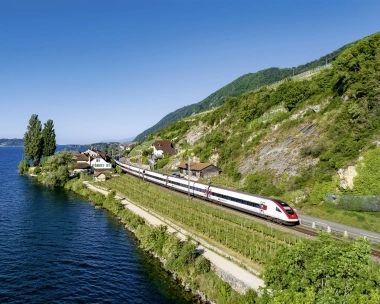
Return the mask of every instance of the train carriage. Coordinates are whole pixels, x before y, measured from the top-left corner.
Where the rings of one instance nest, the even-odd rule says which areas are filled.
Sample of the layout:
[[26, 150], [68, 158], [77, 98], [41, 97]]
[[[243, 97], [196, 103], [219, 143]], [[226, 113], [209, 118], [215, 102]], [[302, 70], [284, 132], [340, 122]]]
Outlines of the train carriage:
[[115, 161], [117, 165], [121, 167], [124, 171], [147, 180], [184, 193], [189, 193], [189, 195], [199, 197], [218, 204], [271, 220], [282, 224], [291, 225], [299, 225], [299, 220], [297, 214], [288, 204], [280, 200], [222, 188], [208, 185], [193, 181], [184, 180], [184, 179], [147, 170], [128, 164]]

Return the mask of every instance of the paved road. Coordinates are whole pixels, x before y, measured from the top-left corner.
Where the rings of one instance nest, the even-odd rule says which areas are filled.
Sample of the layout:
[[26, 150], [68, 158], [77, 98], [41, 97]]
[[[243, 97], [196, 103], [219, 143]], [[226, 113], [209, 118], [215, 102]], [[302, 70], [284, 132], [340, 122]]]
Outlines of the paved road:
[[[239, 261], [233, 257], [229, 256], [218, 249], [212, 246], [203, 240], [193, 235], [177, 226], [166, 219], [152, 212], [135, 205], [124, 198], [120, 198], [123, 205], [128, 209], [142, 217], [151, 225], [165, 225], [168, 227], [168, 231], [177, 234], [179, 238], [185, 240], [188, 234], [199, 243], [197, 247], [198, 252], [205, 256], [213, 265], [216, 271], [222, 279], [226, 281], [237, 291], [243, 293], [249, 288], [256, 290], [264, 286], [263, 280], [253, 274], [254, 270], [248, 271], [242, 267], [238, 266]], [[84, 182], [89, 189], [100, 192], [107, 196], [108, 192], [87, 182]], [[230, 261], [234, 259], [236, 263]]]
[[301, 221], [301, 225], [304, 225], [309, 227], [313, 227], [313, 226], [317, 229], [322, 229], [326, 231], [331, 230], [331, 232], [337, 233], [342, 235], [346, 234], [348, 236], [353, 238], [362, 237], [366, 237], [370, 241], [376, 243], [380, 243], [380, 234], [375, 232], [370, 231], [349, 226], [334, 222], [302, 214], [298, 212], [297, 213]]

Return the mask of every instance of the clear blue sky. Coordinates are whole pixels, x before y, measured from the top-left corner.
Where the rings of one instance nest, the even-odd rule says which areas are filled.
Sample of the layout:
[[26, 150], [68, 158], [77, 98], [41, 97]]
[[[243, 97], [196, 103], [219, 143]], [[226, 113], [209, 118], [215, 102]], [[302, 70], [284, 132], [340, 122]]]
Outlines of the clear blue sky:
[[380, 0], [323, 0], [317, 1], [267, 0], [263, 1], [247, 0], [134, 0], [53, 0], [0, 0], [0, 99], [1, 105], [0, 138], [22, 138], [26, 130], [30, 116], [37, 113], [42, 123], [52, 118], [59, 144], [86, 143], [108, 140], [119, 140], [135, 136], [156, 123], [167, 114], [181, 107], [201, 101], [209, 95], [242, 75], [271, 67], [292, 67], [309, 62], [335, 50], [346, 44], [380, 31]]

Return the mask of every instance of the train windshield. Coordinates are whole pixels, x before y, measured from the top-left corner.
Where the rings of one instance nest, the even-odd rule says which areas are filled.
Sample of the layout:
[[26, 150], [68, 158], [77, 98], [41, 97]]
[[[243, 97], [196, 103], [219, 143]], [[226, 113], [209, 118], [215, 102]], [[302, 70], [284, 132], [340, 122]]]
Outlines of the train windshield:
[[294, 214], [294, 212], [292, 208], [286, 203], [282, 201], [278, 200], [275, 201], [278, 202], [283, 208], [286, 212], [290, 214]]

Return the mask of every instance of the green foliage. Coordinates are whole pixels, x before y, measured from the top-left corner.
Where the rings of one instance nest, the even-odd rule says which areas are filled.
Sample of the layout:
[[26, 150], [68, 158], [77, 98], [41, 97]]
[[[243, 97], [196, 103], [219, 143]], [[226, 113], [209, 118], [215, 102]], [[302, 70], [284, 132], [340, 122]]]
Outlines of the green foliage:
[[168, 237], [167, 226], [159, 225], [161, 226], [157, 226], [152, 229], [147, 226], [139, 226], [136, 231], [136, 236], [140, 239], [141, 243], [141, 247], [148, 251], [152, 251], [159, 255], [160, 256], [162, 256], [162, 250], [165, 243]]
[[354, 187], [353, 192], [357, 195], [380, 195], [380, 182], [379, 184], [380, 176], [380, 148], [375, 148], [377, 149], [370, 150], [363, 154], [363, 159], [357, 164], [356, 170], [358, 175], [354, 179]]
[[21, 161], [20, 162], [18, 166], [18, 170], [19, 174], [23, 174], [28, 173], [30, 165], [28, 161], [25, 159]]
[[117, 174], [122, 174], [123, 171], [122, 171], [121, 167], [117, 166], [116, 167], [115, 169]]
[[157, 161], [155, 165], [155, 169], [161, 169], [166, 166], [169, 162], [170, 160], [170, 156], [171, 158], [170, 154], [168, 154], [164, 156], [165, 157]]
[[283, 190], [276, 186], [273, 181], [274, 177], [272, 173], [268, 171], [264, 171], [262, 172], [256, 172], [248, 175], [245, 181], [243, 188], [244, 191], [255, 194], [259, 194], [269, 196], [282, 196]]
[[211, 269], [211, 265], [210, 261], [203, 256], [199, 256], [201, 257], [197, 258], [195, 265], [195, 269], [197, 274], [204, 274], [208, 273]]
[[152, 154], [153, 154], [153, 149], [151, 146], [150, 148], [143, 150], [142, 155], [142, 156], [146, 157]]
[[26, 133], [24, 135], [24, 156], [27, 161], [32, 160], [34, 164], [34, 166], [38, 165], [42, 156], [43, 145], [42, 134], [42, 129], [41, 122], [38, 118], [38, 114], [33, 114], [30, 118]]
[[271, 103], [275, 105], [275, 104], [279, 104], [283, 103], [285, 107], [288, 111], [291, 111], [298, 105], [309, 98], [311, 95], [316, 93], [316, 86], [314, 86], [312, 82], [308, 80], [296, 81], [289, 79], [279, 85], [275, 91], [271, 95]]
[[314, 158], [315, 158], [319, 157], [322, 153], [326, 151], [326, 148], [324, 143], [317, 143], [319, 144], [302, 147], [300, 150], [300, 153], [301, 157], [306, 157], [310, 156]]
[[345, 241], [341, 242], [334, 240], [328, 233], [321, 233], [316, 241], [306, 240], [300, 241], [294, 246], [280, 249], [276, 253], [266, 268], [264, 276], [266, 288], [271, 291], [274, 299], [271, 303], [307, 303], [302, 301], [302, 295], [310, 300], [310, 303], [338, 303], [347, 302], [351, 296], [357, 297], [358, 294], [365, 295], [379, 288], [378, 272], [373, 274], [370, 261], [370, 247], [368, 242], [362, 238], [355, 241]]
[[44, 125], [44, 127], [42, 131], [42, 135], [43, 147], [42, 156], [46, 157], [49, 156], [54, 155], [56, 148], [56, 138], [53, 121], [49, 119]]
[[229, 297], [230, 299], [231, 291], [231, 286], [226, 283], [222, 284], [220, 284], [219, 288], [218, 299], [218, 303], [224, 304], [222, 303], [228, 303]]
[[310, 198], [309, 199], [312, 204], [318, 204], [326, 201], [326, 193], [331, 193], [335, 192], [335, 191], [338, 186], [339, 180], [337, 180], [338, 177], [333, 180], [329, 182], [317, 181], [315, 183], [310, 194]]
[[40, 166], [35, 167], [33, 169], [33, 173], [37, 175], [42, 171]]
[[39, 176], [39, 180], [46, 185], [60, 187], [64, 187], [66, 183], [69, 179], [71, 173], [76, 165], [75, 156], [74, 158], [73, 152], [68, 151], [64, 150], [59, 152], [55, 155], [43, 159], [42, 166], [42, 172]]

